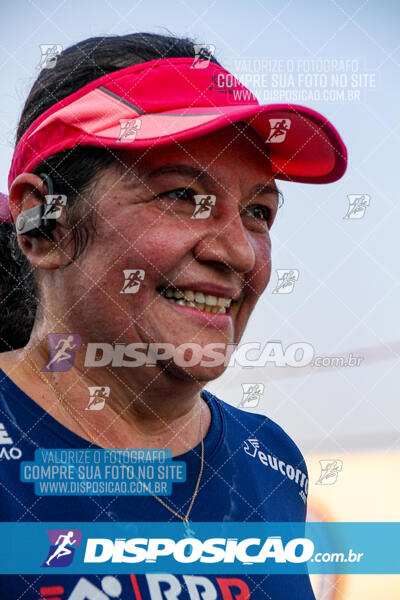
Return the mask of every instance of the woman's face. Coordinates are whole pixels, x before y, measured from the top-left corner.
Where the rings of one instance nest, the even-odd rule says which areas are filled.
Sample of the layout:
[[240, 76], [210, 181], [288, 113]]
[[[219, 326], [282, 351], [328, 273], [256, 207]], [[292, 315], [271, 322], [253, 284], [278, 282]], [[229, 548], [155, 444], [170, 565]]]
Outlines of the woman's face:
[[[243, 136], [235, 128], [227, 127], [214, 133], [189, 141], [139, 152], [121, 151], [122, 170], [110, 169], [100, 177], [96, 192], [96, 237], [79, 261], [79, 270], [64, 270], [67, 306], [77, 306], [71, 313], [75, 328], [89, 341], [131, 343], [170, 343], [176, 347], [186, 342], [195, 342], [202, 347], [215, 342], [226, 344], [239, 342], [255, 304], [269, 282], [271, 245], [269, 231], [278, 208], [278, 196], [262, 140], [252, 129], [247, 128]], [[220, 375], [226, 367], [193, 366], [185, 369], [170, 363], [168, 369], [177, 376], [187, 378], [188, 373], [200, 380], [210, 380]], [[121, 293], [125, 280], [123, 270], [144, 270], [144, 276], [136, 293]], [[196, 205], [193, 195], [215, 195], [215, 205], [210, 207], [207, 218], [193, 218]], [[178, 289], [188, 298], [197, 301], [194, 308], [165, 297]], [[221, 305], [219, 314], [207, 312], [203, 298], [211, 305]]]

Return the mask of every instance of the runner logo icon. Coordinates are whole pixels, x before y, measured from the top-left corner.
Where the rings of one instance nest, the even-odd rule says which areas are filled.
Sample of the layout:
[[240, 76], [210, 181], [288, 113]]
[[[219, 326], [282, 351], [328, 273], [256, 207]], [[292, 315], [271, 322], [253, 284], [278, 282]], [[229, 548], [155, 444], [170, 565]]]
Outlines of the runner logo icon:
[[80, 530], [69, 530], [53, 529], [47, 531], [50, 543], [49, 551], [45, 561], [41, 567], [66, 567], [71, 564], [74, 556], [75, 548], [80, 546], [82, 537], [82, 534]]
[[294, 288], [295, 284], [299, 278], [299, 271], [296, 269], [276, 269], [278, 277], [278, 281], [276, 286], [272, 293], [277, 294], [287, 294], [292, 292]]
[[215, 50], [215, 45], [211, 44], [194, 44], [193, 49], [194, 47], [195, 56], [192, 64], [189, 68], [203, 69], [208, 68], [211, 58], [214, 54]]
[[240, 408], [253, 407], [257, 406], [264, 391], [264, 387], [265, 387], [263, 383], [242, 383], [243, 396], [238, 406]]
[[75, 357], [74, 352], [79, 351], [81, 347], [81, 338], [80, 334], [58, 333], [47, 334], [47, 336], [50, 348], [50, 354], [47, 362], [41, 370], [45, 372], [64, 372], [68, 370], [72, 367]]
[[316, 485], [331, 485], [337, 482], [338, 474], [342, 471], [343, 461], [339, 459], [333, 459], [331, 460], [320, 460], [321, 473], [318, 480], [316, 481]]
[[270, 127], [270, 133], [266, 142], [271, 143], [280, 143], [284, 141], [286, 137], [286, 135], [290, 128], [291, 124], [291, 120], [287, 118], [283, 118], [279, 119], [269, 119]]
[[124, 269], [123, 273], [125, 280], [122, 288], [120, 293], [131, 294], [138, 293], [141, 283], [144, 279], [145, 275], [145, 271], [142, 269]]
[[196, 205], [195, 209], [191, 217], [191, 218], [204, 219], [209, 217], [211, 213], [211, 207], [215, 206], [216, 200], [216, 195], [195, 195], [194, 197]]
[[101, 410], [104, 408], [106, 400], [107, 400], [110, 394], [110, 387], [106, 386], [103, 387], [99, 386], [92, 386], [88, 388], [90, 396], [88, 404], [84, 410]]
[[140, 118], [135, 118], [131, 119], [119, 119], [120, 125], [120, 131], [118, 139], [116, 140], [117, 142], [130, 141], [134, 141], [136, 138], [138, 130], [141, 128], [142, 122]]
[[343, 218], [346, 219], [360, 219], [364, 217], [367, 208], [370, 204], [370, 195], [366, 194], [351, 194], [347, 196], [349, 204], [348, 210], [346, 214]]

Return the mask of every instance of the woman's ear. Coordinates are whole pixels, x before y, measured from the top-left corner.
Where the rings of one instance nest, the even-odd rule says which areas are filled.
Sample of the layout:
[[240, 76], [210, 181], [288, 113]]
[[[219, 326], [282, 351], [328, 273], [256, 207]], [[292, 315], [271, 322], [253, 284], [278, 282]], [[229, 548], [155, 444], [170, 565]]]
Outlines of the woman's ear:
[[[14, 181], [9, 192], [9, 200], [10, 210], [14, 221], [16, 224], [19, 214], [42, 204], [46, 204], [46, 200], [45, 196], [48, 192], [46, 183], [37, 175], [30, 173], [21, 173]], [[59, 268], [63, 264], [62, 255], [63, 253], [58, 243], [47, 237], [36, 237], [29, 235], [29, 231], [25, 234], [19, 235], [17, 229], [18, 241], [21, 249], [27, 257], [31, 264], [40, 268], [50, 270]]]

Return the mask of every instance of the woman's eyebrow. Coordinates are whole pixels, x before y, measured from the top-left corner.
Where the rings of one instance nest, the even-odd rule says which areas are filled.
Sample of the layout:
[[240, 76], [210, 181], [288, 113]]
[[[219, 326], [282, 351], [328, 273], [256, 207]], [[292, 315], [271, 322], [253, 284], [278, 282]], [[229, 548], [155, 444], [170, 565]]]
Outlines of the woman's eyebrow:
[[[195, 167], [192, 165], [183, 163], [183, 164], [162, 165], [140, 177], [139, 182], [145, 185], [147, 181], [166, 174], [177, 174], [191, 177], [194, 181], [198, 181], [210, 187], [216, 187], [218, 182], [205, 170]], [[251, 197], [269, 194], [269, 195], [274, 194], [279, 201], [280, 194], [279, 190], [274, 183], [260, 183], [253, 186], [249, 191], [248, 196]], [[135, 175], [136, 186], [138, 183], [138, 179]]]
[[171, 165], [165, 165], [161, 166], [146, 174], [143, 178], [146, 181], [162, 175], [173, 173], [183, 175], [190, 177], [194, 180], [206, 184], [210, 186], [214, 184], [215, 186], [215, 179], [209, 175], [206, 171], [193, 166], [188, 164], [175, 164]]
[[195, 181], [199, 180], [202, 183], [207, 184], [210, 186], [215, 185], [215, 180], [204, 170], [200, 169], [188, 164], [174, 164], [170, 165], [163, 165], [151, 171], [139, 175], [137, 172], [130, 170], [124, 173], [122, 177], [125, 181], [129, 181], [129, 183], [135, 187], [146, 186], [147, 182], [160, 176], [168, 174], [178, 174], [190, 177]]
[[255, 196], [266, 195], [275, 195], [277, 200], [281, 197], [281, 193], [277, 186], [272, 183], [260, 183], [253, 186], [249, 192], [249, 197], [254, 198]]
[[171, 165], [163, 165], [151, 171], [140, 174], [133, 170], [129, 170], [123, 174], [122, 179], [135, 187], [143, 186], [147, 187], [147, 183], [151, 180], [163, 175], [170, 174], [177, 174], [190, 177], [195, 181], [199, 181], [204, 184], [208, 184], [209, 186], [216, 185], [215, 180], [204, 170], [200, 169], [188, 164], [173, 164]]

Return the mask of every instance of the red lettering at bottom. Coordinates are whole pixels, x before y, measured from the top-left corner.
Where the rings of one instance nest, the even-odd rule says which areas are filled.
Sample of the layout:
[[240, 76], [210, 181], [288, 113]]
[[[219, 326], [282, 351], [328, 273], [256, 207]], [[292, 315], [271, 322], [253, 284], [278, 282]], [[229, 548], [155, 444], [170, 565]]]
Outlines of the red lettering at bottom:
[[[250, 591], [247, 585], [243, 580], [236, 578], [218, 578], [217, 576], [216, 580], [221, 590], [222, 595], [224, 600], [250, 600]], [[237, 588], [233, 597], [231, 587]]]

